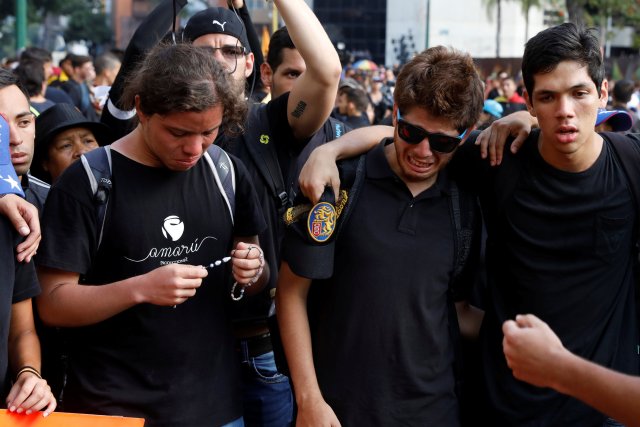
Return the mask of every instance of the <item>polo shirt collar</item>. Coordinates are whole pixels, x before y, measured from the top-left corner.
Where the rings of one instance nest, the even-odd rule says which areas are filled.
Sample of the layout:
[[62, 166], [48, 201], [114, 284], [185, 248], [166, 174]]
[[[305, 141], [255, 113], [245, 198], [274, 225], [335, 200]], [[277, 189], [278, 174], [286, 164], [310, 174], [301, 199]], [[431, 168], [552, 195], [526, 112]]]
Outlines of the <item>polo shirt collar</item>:
[[[398, 180], [404, 184], [391, 168], [386, 158], [384, 151], [385, 146], [389, 144], [393, 144], [393, 138], [385, 138], [367, 154], [366, 169], [366, 177], [373, 180]], [[422, 194], [434, 194], [435, 190], [437, 193], [450, 194], [451, 180], [448, 173], [448, 168], [445, 167], [444, 170], [439, 171], [435, 184]]]

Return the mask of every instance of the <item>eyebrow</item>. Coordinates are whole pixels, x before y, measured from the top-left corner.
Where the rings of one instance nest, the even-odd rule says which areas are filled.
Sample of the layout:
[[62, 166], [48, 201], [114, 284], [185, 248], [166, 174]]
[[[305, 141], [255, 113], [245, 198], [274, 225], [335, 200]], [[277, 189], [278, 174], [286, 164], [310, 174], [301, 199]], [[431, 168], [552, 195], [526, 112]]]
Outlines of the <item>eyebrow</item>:
[[18, 114], [16, 116], [17, 119], [20, 118], [27, 116], [33, 116], [34, 114], [30, 111], [26, 111]]
[[[561, 92], [564, 92], [565, 90], [560, 91], [548, 89], [544, 89], [538, 90], [534, 89], [534, 95], [545, 94], [553, 94]], [[571, 91], [579, 89], [590, 89], [590, 83], [579, 83], [577, 84], [572, 86], [566, 91]]]

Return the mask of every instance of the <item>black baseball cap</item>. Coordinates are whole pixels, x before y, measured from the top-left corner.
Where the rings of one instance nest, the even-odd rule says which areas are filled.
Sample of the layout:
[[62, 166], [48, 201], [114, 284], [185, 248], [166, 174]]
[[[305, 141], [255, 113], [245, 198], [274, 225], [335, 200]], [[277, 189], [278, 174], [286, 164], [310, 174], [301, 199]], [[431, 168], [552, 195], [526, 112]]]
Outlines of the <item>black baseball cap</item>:
[[217, 7], [213, 7], [201, 11], [192, 16], [187, 23], [183, 31], [183, 39], [191, 42], [204, 35], [211, 34], [226, 34], [238, 39], [247, 52], [250, 52], [250, 48], [245, 27], [239, 16], [229, 9]]
[[333, 273], [335, 237], [335, 233], [338, 228], [338, 214], [334, 205], [334, 195], [331, 187], [326, 187], [325, 191], [317, 204], [312, 206], [306, 198], [300, 195], [294, 200], [293, 207], [288, 209], [285, 215], [285, 221], [287, 227], [282, 248], [282, 256], [296, 275], [312, 279], [325, 279], [331, 277]]

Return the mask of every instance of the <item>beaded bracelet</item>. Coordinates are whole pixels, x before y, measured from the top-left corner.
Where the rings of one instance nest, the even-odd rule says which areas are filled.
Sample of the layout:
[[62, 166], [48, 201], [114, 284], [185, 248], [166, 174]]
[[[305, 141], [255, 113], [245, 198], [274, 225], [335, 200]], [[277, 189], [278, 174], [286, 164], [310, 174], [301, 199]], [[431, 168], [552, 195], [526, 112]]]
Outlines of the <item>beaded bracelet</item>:
[[33, 374], [39, 378], [40, 379], [42, 379], [42, 377], [38, 370], [30, 366], [23, 366], [18, 372], [15, 377], [16, 382], [20, 376], [24, 373], [28, 372]]
[[256, 246], [249, 246], [247, 254], [247, 258], [252, 249], [256, 249], [260, 251], [259, 259], [260, 265], [256, 274], [249, 282], [241, 287], [238, 296], [236, 296], [236, 290], [239, 284], [236, 280], [232, 287], [230, 294], [232, 301], [238, 301], [242, 299], [244, 295], [246, 288], [250, 287], [258, 281], [261, 276], [263, 272], [265, 263], [264, 258], [264, 254], [261, 248]]

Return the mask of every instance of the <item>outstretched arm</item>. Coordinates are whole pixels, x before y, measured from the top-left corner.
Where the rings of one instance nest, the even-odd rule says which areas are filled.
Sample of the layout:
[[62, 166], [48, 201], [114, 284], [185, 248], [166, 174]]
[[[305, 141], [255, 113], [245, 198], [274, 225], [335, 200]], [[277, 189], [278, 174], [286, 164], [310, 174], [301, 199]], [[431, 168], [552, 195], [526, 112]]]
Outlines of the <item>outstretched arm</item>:
[[532, 128], [538, 125], [536, 118], [530, 115], [528, 111], [515, 112], [495, 121], [486, 129], [481, 132], [476, 139], [475, 143], [481, 147], [481, 157], [485, 159], [489, 157], [490, 165], [495, 166], [499, 165], [502, 161], [504, 148], [509, 137], [515, 137], [510, 149], [515, 154], [522, 145], [530, 133]]
[[[165, 36], [172, 25], [174, 0], [164, 0], [148, 15], [135, 32], [126, 48], [121, 67], [109, 92], [109, 98], [101, 116], [101, 121], [110, 127], [115, 140], [119, 139], [133, 129], [132, 120], [135, 114], [131, 112], [121, 104], [121, 99], [125, 85], [131, 72], [133, 72], [148, 50], [155, 46]], [[187, 4], [187, 0], [175, 0], [176, 14]]]
[[287, 27], [290, 37], [306, 64], [306, 70], [296, 81], [288, 98], [288, 120], [294, 135], [297, 139], [304, 139], [310, 137], [319, 129], [329, 116], [334, 104], [340, 77], [341, 67], [339, 57], [328, 36], [315, 15], [303, 0], [274, 0], [276, 5]]
[[323, 399], [318, 383], [313, 362], [311, 338], [307, 313], [307, 297], [312, 280], [298, 276], [292, 272], [287, 263], [283, 262], [279, 273], [276, 297], [276, 308], [282, 340], [294, 387], [296, 400], [298, 408], [297, 427], [308, 426], [318, 426], [335, 427], [340, 426], [338, 419], [329, 405]]
[[44, 416], [50, 414], [56, 408], [56, 401], [46, 381], [40, 377], [39, 372], [41, 368], [40, 344], [36, 334], [32, 309], [32, 299], [27, 299], [22, 301], [12, 304], [8, 346], [10, 364], [14, 373], [17, 377], [6, 399], [7, 408], [12, 412], [24, 412], [28, 414], [40, 410], [44, 411]]
[[243, 22], [246, 29], [247, 38], [254, 57], [253, 73], [247, 78], [247, 84], [246, 93], [249, 93], [255, 89], [255, 85], [261, 85], [261, 77], [260, 73], [261, 65], [264, 61], [264, 57], [262, 52], [260, 40], [251, 19], [249, 11], [244, 0], [228, 0], [229, 7], [235, 9], [235, 10]]
[[503, 324], [503, 347], [508, 366], [513, 370], [514, 377], [540, 387], [549, 387], [579, 399], [628, 426], [640, 426], [640, 378], [616, 372], [576, 356], [564, 347], [560, 340], [547, 324], [535, 316], [530, 314], [516, 316], [515, 321], [511, 320]]
[[349, 132], [337, 139], [320, 146], [312, 152], [302, 169], [299, 178], [300, 191], [313, 203], [317, 203], [323, 193], [326, 186], [331, 186], [335, 194], [339, 194], [340, 181], [336, 161], [361, 154], [370, 150], [384, 138], [393, 136], [393, 127], [379, 125], [356, 129]]
[[91, 325], [107, 319], [140, 303], [146, 303], [164, 306], [173, 306], [184, 302], [195, 294], [207, 272], [204, 267], [182, 264], [172, 264], [157, 268], [147, 273], [120, 281], [98, 286], [79, 284], [79, 274], [46, 267], [39, 267], [38, 274], [43, 293], [37, 298], [38, 309], [44, 323], [53, 326], [64, 326], [69, 327]]

